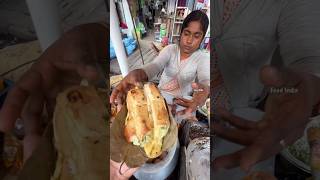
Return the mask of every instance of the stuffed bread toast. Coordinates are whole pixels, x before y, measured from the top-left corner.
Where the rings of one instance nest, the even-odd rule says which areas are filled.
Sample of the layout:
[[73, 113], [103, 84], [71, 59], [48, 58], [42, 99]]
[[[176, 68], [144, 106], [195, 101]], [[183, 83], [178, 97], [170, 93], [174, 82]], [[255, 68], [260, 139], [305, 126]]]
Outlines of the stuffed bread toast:
[[162, 151], [161, 152], [162, 147], [163, 139], [168, 132], [170, 125], [170, 121], [168, 111], [164, 99], [161, 95], [158, 89], [155, 85], [151, 83], [146, 83], [143, 88], [136, 88], [129, 91], [127, 95], [127, 106], [128, 112], [124, 131], [124, 135], [127, 141], [143, 148], [146, 154], [150, 158], [155, 158], [161, 155]]
[[53, 121], [55, 146], [58, 153], [58, 157], [54, 173], [50, 180], [77, 180], [100, 179], [109, 179], [107, 162], [108, 162], [107, 134], [105, 116], [107, 112], [101, 96], [94, 87], [77, 86], [70, 88], [58, 95]]

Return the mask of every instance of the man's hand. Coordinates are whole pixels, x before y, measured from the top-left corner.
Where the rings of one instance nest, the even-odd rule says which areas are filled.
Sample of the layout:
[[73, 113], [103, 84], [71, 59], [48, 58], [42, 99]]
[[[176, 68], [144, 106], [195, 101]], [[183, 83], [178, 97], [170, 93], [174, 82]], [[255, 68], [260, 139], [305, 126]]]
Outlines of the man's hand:
[[186, 108], [176, 113], [178, 115], [190, 115], [195, 111], [196, 111], [198, 107], [204, 104], [208, 96], [209, 92], [209, 87], [207, 87], [204, 85], [197, 83], [192, 83], [192, 87], [194, 92], [192, 99], [179, 98], [175, 98], [174, 100], [174, 104], [182, 106]]
[[249, 121], [233, 115], [225, 110], [218, 110], [221, 118], [229, 122], [235, 128], [227, 128], [219, 123], [214, 123], [214, 133], [221, 137], [236, 143], [244, 145], [246, 147], [232, 154], [221, 156], [214, 160], [214, 165], [215, 169], [226, 168], [231, 168], [239, 166], [244, 170], [249, 170], [253, 165], [278, 153], [287, 146], [295, 142], [298, 138], [302, 136], [306, 125], [309, 121], [314, 106], [320, 102], [320, 79], [310, 74], [294, 72], [288, 69], [278, 70], [269, 66], [267, 66], [261, 69], [261, 79], [262, 83], [271, 89], [265, 107], [265, 114], [261, 121], [255, 122]]
[[24, 123], [26, 136], [25, 141], [25, 155], [28, 156], [37, 144], [37, 136], [41, 136], [41, 117], [44, 107], [47, 111], [50, 117], [52, 117], [55, 105], [55, 101], [57, 94], [66, 88], [73, 85], [79, 85], [82, 78], [94, 81], [99, 79], [99, 74], [96, 68], [99, 62], [103, 62], [107, 57], [107, 34], [109, 33], [106, 28], [98, 24], [86, 24], [74, 28], [66, 33], [58, 40], [54, 43], [40, 56], [38, 60], [20, 79], [9, 93], [0, 112], [0, 131], [5, 132], [11, 131], [14, 127], [15, 121], [22, 116]]
[[[137, 168], [130, 168], [124, 163], [121, 168], [121, 163], [117, 163], [117, 162], [110, 160], [110, 180], [127, 180], [139, 169]], [[120, 173], [121, 171], [121, 175]]]

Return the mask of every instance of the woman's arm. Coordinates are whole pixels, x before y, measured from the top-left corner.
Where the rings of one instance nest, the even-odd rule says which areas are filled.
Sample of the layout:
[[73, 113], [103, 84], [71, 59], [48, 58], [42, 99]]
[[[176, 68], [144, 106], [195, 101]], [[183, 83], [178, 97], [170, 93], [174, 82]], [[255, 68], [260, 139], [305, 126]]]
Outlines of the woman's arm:
[[166, 46], [155, 59], [151, 62], [147, 64], [141, 68], [146, 74], [148, 78], [148, 79], [152, 79], [154, 77], [163, 70], [173, 54], [177, 52], [174, 52], [174, 45], [168, 45], [170, 46]]
[[320, 25], [318, 22], [320, 17], [320, 13], [319, 9], [320, 3], [318, 0], [312, 0], [306, 1], [292, 0], [294, 1], [289, 1], [284, 5], [279, 21], [277, 31], [278, 31], [279, 43], [281, 57], [284, 61], [284, 65], [292, 69], [297, 72], [310, 73], [319, 77], [320, 77], [320, 35], [319, 37], [320, 29]]
[[209, 86], [204, 84], [199, 83], [195, 85], [192, 86], [196, 87], [194, 89], [193, 98], [196, 103], [197, 106], [202, 106], [204, 104], [210, 93], [210, 88]]
[[163, 49], [159, 55], [160, 56], [157, 56], [155, 60], [148, 64], [147, 64], [140, 69], [136, 69], [130, 72], [120, 83], [112, 92], [111, 96], [110, 97], [110, 103], [115, 103], [119, 105], [121, 105], [123, 102], [126, 92], [135, 86], [139, 86], [141, 82], [145, 82], [152, 78], [162, 70], [163, 70], [170, 59], [171, 54], [169, 54], [173, 51], [170, 48], [174, 46], [167, 46], [167, 47]]
[[[302, 1], [294, 0], [284, 5], [282, 14], [279, 20], [278, 29], [279, 43], [281, 56], [284, 62], [285, 66], [298, 73], [305, 73], [319, 77], [320, 77], [320, 35], [319, 37], [320, 29], [320, 24], [317, 23], [320, 16], [320, 12], [317, 8], [320, 6], [320, 2], [316, 0]], [[314, 113], [319, 113], [319, 107], [320, 101], [313, 108]]]
[[201, 58], [197, 67], [197, 74], [198, 86], [202, 87], [197, 91], [197, 89], [194, 89], [193, 100], [194, 98], [197, 102], [198, 107], [199, 106], [204, 104], [210, 93], [210, 54], [208, 53], [203, 53], [203, 55]]

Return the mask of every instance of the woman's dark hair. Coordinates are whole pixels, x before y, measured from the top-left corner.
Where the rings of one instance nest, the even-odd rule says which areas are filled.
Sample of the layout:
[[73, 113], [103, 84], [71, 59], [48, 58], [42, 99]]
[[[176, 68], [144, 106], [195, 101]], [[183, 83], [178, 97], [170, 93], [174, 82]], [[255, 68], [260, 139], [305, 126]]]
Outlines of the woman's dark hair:
[[203, 11], [199, 10], [194, 10], [196, 11], [193, 11], [189, 14], [187, 16], [184, 20], [182, 26], [180, 34], [182, 33], [184, 29], [188, 27], [189, 23], [193, 21], [198, 21], [200, 22], [202, 31], [205, 37], [209, 23], [209, 20], [207, 16]]

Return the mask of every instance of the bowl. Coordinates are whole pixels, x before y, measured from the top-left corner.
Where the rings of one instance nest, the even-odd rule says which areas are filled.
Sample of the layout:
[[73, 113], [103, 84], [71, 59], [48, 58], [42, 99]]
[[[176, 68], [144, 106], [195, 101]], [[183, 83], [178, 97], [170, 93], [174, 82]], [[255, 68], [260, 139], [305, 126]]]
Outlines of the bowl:
[[167, 156], [159, 162], [155, 163], [146, 163], [138, 169], [139, 170], [134, 173], [135, 178], [139, 179], [140, 180], [150, 180], [154, 179], [157, 180], [161, 180], [165, 179], [172, 173], [175, 168], [176, 167], [179, 155], [179, 152], [180, 146], [178, 138], [177, 140], [173, 147], [169, 149]]

